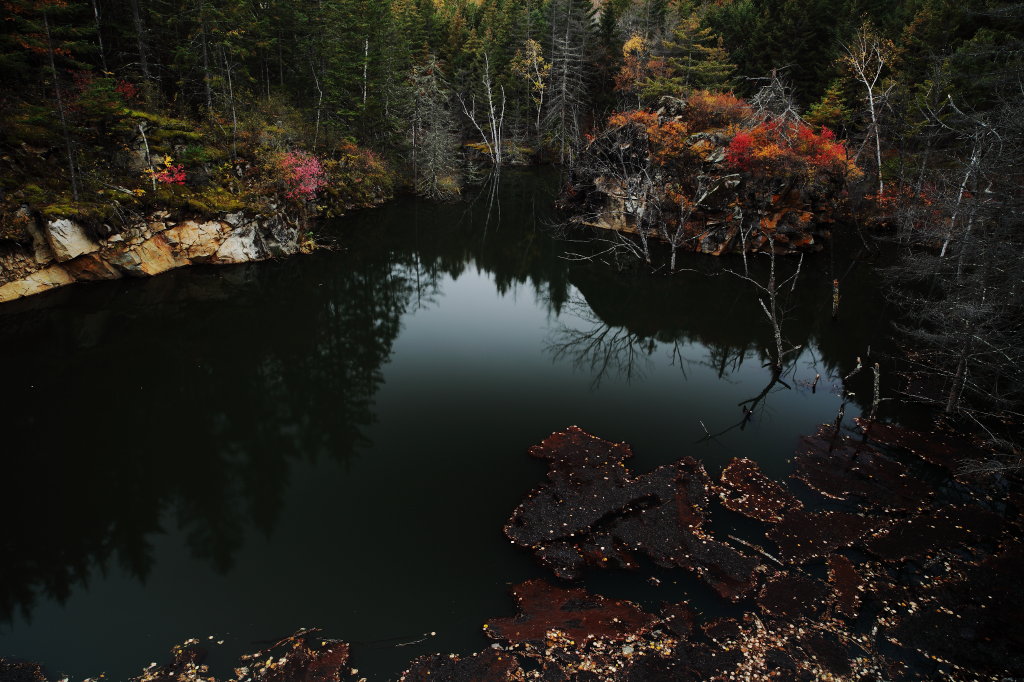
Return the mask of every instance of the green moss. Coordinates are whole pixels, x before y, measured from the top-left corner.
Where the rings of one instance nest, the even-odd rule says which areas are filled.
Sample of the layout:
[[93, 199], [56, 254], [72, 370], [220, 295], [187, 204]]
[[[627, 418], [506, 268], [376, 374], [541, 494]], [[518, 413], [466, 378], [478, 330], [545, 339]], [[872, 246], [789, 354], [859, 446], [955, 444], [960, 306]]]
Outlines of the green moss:
[[200, 192], [189, 193], [181, 197], [182, 207], [206, 215], [211, 215], [221, 213], [228, 213], [240, 211], [248, 207], [248, 204], [237, 196], [218, 188]]
[[123, 111], [127, 117], [146, 121], [162, 129], [186, 131], [190, 131], [195, 128], [194, 124], [186, 120], [161, 115], [134, 109], [127, 109]]
[[111, 219], [117, 206], [111, 202], [88, 202], [82, 201], [76, 202], [67, 197], [61, 197], [57, 201], [40, 207], [39, 212], [45, 219], [62, 218], [72, 218], [77, 220], [102, 222]]

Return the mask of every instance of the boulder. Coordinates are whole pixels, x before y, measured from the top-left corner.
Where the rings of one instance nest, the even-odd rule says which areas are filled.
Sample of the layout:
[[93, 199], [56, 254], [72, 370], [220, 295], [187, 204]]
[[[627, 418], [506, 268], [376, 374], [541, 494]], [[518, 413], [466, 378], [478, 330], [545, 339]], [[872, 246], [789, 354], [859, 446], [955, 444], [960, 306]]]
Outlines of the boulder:
[[162, 236], [172, 248], [179, 259], [187, 259], [192, 262], [206, 262], [215, 256], [230, 228], [224, 223], [213, 221], [199, 223], [189, 220], [176, 225], [163, 232]]
[[187, 261], [178, 261], [175, 256], [171, 247], [162, 235], [156, 235], [138, 246], [106, 256], [107, 260], [119, 269], [126, 275], [136, 277], [155, 275], [188, 263]]
[[248, 225], [234, 229], [217, 251], [212, 261], [219, 264], [242, 263], [261, 260], [267, 258], [269, 254], [260, 235], [253, 224]]
[[63, 218], [55, 220], [48, 221], [46, 227], [46, 238], [58, 262], [63, 262], [71, 260], [82, 255], [100, 250], [100, 245], [88, 234], [83, 226], [72, 220]]

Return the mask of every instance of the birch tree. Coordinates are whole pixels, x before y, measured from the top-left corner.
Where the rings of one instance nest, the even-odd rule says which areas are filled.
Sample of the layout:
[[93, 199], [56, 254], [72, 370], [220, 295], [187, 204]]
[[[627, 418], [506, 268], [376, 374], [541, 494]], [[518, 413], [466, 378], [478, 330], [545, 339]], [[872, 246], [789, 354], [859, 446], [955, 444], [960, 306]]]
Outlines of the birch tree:
[[882, 76], [893, 60], [896, 50], [893, 42], [880, 36], [870, 22], [865, 22], [848, 45], [844, 46], [843, 62], [853, 76], [863, 88], [865, 102], [869, 119], [869, 126], [865, 136], [865, 143], [873, 142], [879, 194], [884, 192], [884, 184], [882, 173], [882, 150], [880, 116], [881, 110], [894, 85], [883, 87]]

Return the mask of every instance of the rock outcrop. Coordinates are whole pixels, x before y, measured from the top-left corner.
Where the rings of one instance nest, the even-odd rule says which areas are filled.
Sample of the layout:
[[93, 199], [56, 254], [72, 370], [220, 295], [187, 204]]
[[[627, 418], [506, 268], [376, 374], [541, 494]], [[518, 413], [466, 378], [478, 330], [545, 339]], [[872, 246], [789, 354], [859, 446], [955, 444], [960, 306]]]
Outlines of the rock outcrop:
[[282, 214], [256, 216], [240, 213], [225, 214], [208, 220], [173, 220], [167, 212], [159, 212], [118, 232], [103, 225], [103, 234], [85, 223], [68, 218], [30, 220], [26, 229], [32, 243], [0, 244], [0, 303], [43, 292], [77, 282], [151, 276], [176, 268], [197, 263], [224, 264], [251, 262], [298, 253], [301, 249], [299, 228]]

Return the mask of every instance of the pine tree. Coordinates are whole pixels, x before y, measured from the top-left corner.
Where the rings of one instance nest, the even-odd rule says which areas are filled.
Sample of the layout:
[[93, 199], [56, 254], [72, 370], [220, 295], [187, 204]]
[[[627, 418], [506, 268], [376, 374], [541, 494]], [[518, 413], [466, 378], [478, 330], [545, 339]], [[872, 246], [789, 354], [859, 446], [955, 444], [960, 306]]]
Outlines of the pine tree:
[[455, 121], [449, 106], [451, 98], [438, 62], [431, 54], [422, 65], [415, 66], [411, 69], [408, 84], [408, 127], [406, 132], [407, 152], [412, 168], [415, 188], [418, 194], [431, 199], [442, 200], [454, 199], [460, 192], [460, 182], [457, 158], [458, 140]]
[[730, 61], [721, 38], [710, 28], [702, 25], [701, 21], [695, 13], [680, 21], [673, 31], [673, 38], [663, 42], [671, 75], [668, 80], [672, 87], [680, 94], [685, 95], [696, 89], [716, 91], [727, 91], [732, 89], [732, 77], [736, 68]]

